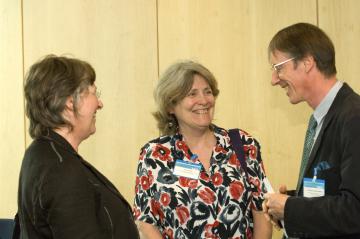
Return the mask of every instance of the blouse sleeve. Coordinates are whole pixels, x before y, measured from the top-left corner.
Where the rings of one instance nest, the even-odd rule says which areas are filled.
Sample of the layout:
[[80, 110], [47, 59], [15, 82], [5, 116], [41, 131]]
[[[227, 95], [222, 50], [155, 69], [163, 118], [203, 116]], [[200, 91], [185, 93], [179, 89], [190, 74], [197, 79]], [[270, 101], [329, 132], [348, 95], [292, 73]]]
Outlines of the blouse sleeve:
[[154, 182], [154, 177], [153, 173], [156, 166], [154, 164], [154, 160], [152, 157], [153, 154], [151, 144], [147, 143], [141, 150], [138, 163], [136, 179], [135, 190], [134, 208], [133, 211], [135, 219], [141, 221], [151, 224], [155, 226], [160, 227], [160, 217], [161, 211], [157, 201], [154, 200], [154, 192], [156, 192], [156, 185]]
[[244, 148], [247, 166], [248, 176], [248, 180], [251, 185], [252, 189], [252, 207], [256, 210], [262, 210], [262, 203], [264, 200], [264, 194], [267, 193], [267, 190], [264, 183], [264, 180], [266, 176], [262, 159], [261, 154], [261, 148], [259, 142], [254, 138], [250, 136], [245, 134]]

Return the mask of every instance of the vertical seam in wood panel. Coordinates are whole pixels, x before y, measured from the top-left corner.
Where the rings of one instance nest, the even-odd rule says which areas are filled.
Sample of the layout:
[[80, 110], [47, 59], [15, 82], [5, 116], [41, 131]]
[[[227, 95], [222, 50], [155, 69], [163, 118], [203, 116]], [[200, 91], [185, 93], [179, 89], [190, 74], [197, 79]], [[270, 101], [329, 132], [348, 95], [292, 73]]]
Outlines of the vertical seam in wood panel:
[[[158, 5], [158, 0], [156, 0], [156, 34], [157, 50], [157, 76], [159, 80], [160, 72], [160, 65], [159, 48], [159, 15], [158, 11], [159, 12], [158, 8], [159, 4]], [[160, 130], [158, 130], [158, 134], [159, 136], [161, 135]]]
[[316, 0], [316, 23], [318, 27], [320, 27], [319, 24], [319, 0]]
[[160, 68], [159, 64], [160, 66], [159, 55], [159, 25], [158, 8], [158, 0], [156, 0], [156, 33], [157, 49], [157, 75], [159, 78], [160, 72], [159, 74], [160, 69], [158, 68]]
[[24, 50], [24, 15], [23, 0], [21, 0], [21, 45], [22, 63], [22, 80], [23, 84], [22, 84], [23, 106], [23, 117], [24, 135], [24, 150], [25, 150], [27, 145], [26, 134], [27, 131], [26, 126], [26, 121], [25, 102], [25, 96], [24, 92], [25, 74], [25, 69]]

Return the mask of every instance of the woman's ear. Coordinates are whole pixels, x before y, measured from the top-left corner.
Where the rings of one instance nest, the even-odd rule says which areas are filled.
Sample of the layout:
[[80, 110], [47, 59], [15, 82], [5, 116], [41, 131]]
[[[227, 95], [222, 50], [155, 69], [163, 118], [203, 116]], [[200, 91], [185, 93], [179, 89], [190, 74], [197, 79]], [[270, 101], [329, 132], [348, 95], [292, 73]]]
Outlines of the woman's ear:
[[74, 100], [72, 96], [70, 96], [66, 99], [65, 106], [63, 113], [63, 116], [66, 120], [71, 121], [72, 117], [74, 117], [75, 114], [73, 113], [75, 112], [74, 109]]
[[65, 106], [65, 110], [72, 111], [74, 111], [74, 100], [72, 96], [69, 96], [66, 100]]

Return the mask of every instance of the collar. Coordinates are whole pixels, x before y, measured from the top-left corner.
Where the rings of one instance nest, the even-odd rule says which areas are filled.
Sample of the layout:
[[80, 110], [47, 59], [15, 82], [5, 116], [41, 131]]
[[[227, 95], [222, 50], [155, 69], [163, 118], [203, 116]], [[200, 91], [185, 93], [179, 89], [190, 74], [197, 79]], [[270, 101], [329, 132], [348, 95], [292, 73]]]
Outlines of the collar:
[[64, 149], [76, 155], [80, 156], [67, 140], [59, 134], [52, 130], [48, 130], [48, 134], [47, 135], [43, 135], [38, 138], [40, 139], [47, 140], [51, 141], [55, 143]]
[[[174, 153], [175, 153], [175, 158], [177, 159], [179, 158], [188, 161], [194, 162], [196, 160], [191, 160], [193, 154], [187, 145], [183, 140], [183, 136], [178, 130], [177, 133], [173, 135], [172, 139], [170, 144], [176, 149]], [[230, 145], [230, 138], [227, 131], [224, 129], [212, 124], [210, 127], [213, 132], [216, 139], [215, 153], [216, 152], [227, 153], [228, 149]], [[215, 161], [220, 161], [223, 159], [215, 157]]]
[[322, 122], [325, 116], [329, 110], [336, 96], [340, 89], [343, 85], [343, 82], [339, 81], [337, 81], [324, 98], [321, 102], [316, 108], [313, 114], [315, 119], [316, 119], [318, 126]]

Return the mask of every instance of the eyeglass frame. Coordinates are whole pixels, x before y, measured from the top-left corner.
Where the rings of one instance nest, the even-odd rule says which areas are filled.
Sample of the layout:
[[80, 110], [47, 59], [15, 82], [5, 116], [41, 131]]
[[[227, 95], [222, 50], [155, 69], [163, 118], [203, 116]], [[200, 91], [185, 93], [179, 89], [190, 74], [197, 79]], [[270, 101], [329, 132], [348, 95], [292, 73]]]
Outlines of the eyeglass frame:
[[279, 74], [281, 69], [282, 69], [282, 66], [288, 62], [289, 62], [295, 59], [295, 57], [293, 57], [288, 59], [287, 59], [281, 62], [274, 64], [272, 64], [271, 68], [274, 72], [275, 70], [277, 74]]
[[94, 93], [95, 96], [99, 99], [101, 95], [101, 90], [97, 89], [96, 90]]
[[101, 90], [100, 90], [96, 87], [94, 92], [89, 91], [89, 93], [93, 94], [94, 95], [99, 99], [101, 95]]

